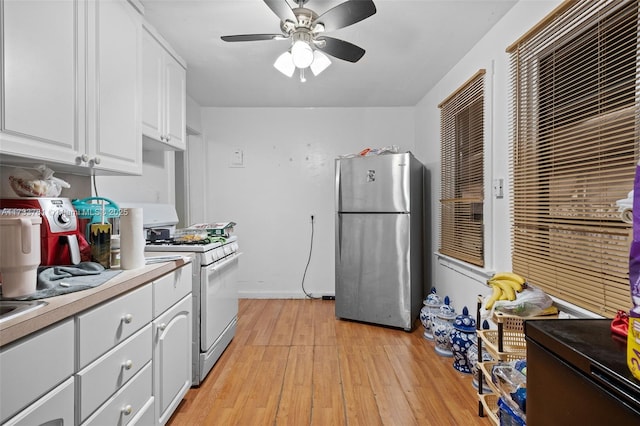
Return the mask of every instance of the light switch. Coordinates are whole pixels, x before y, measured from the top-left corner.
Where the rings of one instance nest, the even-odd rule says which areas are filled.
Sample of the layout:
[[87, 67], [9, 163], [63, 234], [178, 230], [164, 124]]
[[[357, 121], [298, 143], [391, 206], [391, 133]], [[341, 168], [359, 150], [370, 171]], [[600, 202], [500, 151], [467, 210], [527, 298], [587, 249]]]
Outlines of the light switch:
[[503, 198], [504, 194], [503, 191], [504, 179], [502, 178], [498, 178], [493, 180], [493, 193], [495, 198]]
[[242, 149], [237, 148], [233, 150], [231, 160], [231, 164], [229, 164], [233, 167], [243, 167], [244, 165], [244, 154]]

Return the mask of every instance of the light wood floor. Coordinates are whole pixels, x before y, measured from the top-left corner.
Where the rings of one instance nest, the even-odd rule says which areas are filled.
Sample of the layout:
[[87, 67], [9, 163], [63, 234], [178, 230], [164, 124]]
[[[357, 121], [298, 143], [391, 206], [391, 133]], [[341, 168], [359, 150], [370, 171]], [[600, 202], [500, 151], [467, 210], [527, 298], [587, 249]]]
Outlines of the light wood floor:
[[387, 425], [392, 426], [423, 425], [491, 425], [490, 419], [478, 417], [476, 391], [471, 384], [471, 377], [456, 371], [452, 366], [452, 359], [436, 355], [431, 342], [422, 337], [423, 330], [418, 320], [414, 331], [410, 333], [401, 330], [336, 319], [333, 301], [309, 300], [267, 300], [241, 299], [237, 335], [200, 387], [191, 389], [169, 422], [169, 426], [194, 425], [241, 425], [252, 426], [273, 425], [362, 426]]

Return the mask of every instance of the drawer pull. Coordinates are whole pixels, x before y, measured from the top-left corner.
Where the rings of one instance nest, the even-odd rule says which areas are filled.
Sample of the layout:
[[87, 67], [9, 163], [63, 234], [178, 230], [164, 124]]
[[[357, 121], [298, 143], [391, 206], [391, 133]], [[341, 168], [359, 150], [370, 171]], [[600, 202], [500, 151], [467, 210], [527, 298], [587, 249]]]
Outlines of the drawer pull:
[[127, 314], [123, 316], [122, 319], [124, 322], [124, 323], [128, 324], [132, 322], [133, 318], [134, 317], [130, 314]]
[[133, 410], [132, 406], [129, 404], [122, 408], [122, 412], [123, 414], [128, 416], [129, 415], [133, 412]]
[[126, 360], [123, 364], [123, 366], [125, 370], [129, 370], [133, 367], [133, 363], [132, 360]]
[[158, 327], [158, 328], [160, 331], [164, 331], [166, 329], [167, 325], [166, 323], [161, 323]]

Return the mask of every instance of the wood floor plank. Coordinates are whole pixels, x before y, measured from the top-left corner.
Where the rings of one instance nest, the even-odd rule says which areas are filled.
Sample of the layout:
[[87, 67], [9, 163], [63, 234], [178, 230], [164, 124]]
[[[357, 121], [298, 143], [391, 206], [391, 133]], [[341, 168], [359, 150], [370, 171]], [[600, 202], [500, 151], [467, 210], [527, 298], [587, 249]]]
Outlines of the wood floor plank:
[[321, 345], [315, 347], [314, 351], [313, 370], [313, 397], [312, 404], [313, 408], [312, 413], [311, 425], [316, 426], [324, 426], [328, 425], [339, 426], [346, 425], [345, 409], [339, 360], [337, 346]]
[[285, 425], [342, 426], [385, 426], [430, 425], [490, 426], [488, 417], [478, 417], [476, 391], [471, 385], [471, 377], [458, 372], [452, 367], [453, 359], [440, 356], [433, 350], [434, 343], [423, 338], [421, 325], [410, 332], [335, 318], [334, 301], [302, 300], [241, 299], [236, 335], [212, 370], [199, 387], [191, 389], [169, 421], [167, 426], [281, 426]]
[[310, 424], [312, 405], [313, 361], [314, 357], [313, 350], [313, 346], [291, 346], [289, 353], [280, 401], [277, 412], [276, 421], [277, 425], [290, 425], [294, 426]]
[[273, 300], [265, 300], [258, 306], [261, 308], [260, 312], [253, 316], [254, 322], [248, 325], [251, 328], [249, 332], [251, 337], [247, 340], [246, 344], [257, 345], [268, 345], [272, 337], [276, 324], [285, 301], [278, 299]]

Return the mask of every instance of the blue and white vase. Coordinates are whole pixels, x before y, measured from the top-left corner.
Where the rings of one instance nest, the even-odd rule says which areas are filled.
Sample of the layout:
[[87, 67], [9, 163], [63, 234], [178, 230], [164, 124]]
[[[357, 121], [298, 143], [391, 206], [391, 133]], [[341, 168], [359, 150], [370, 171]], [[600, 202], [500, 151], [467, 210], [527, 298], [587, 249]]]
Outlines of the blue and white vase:
[[435, 348], [436, 353], [442, 356], [449, 357], [453, 356], [452, 350], [451, 350], [450, 333], [453, 328], [453, 322], [456, 317], [455, 309], [449, 305], [449, 299], [447, 295], [445, 298], [445, 303], [440, 307], [438, 312], [432, 319], [432, 327], [435, 343], [436, 343]]
[[453, 322], [452, 329], [450, 333], [450, 340], [452, 353], [454, 358], [453, 367], [457, 370], [468, 375], [472, 373], [466, 354], [468, 350], [472, 345], [476, 336], [476, 320], [468, 314], [468, 309], [465, 305], [463, 309], [462, 314], [457, 316]]
[[423, 338], [430, 340], [433, 340], [432, 323], [432, 318], [439, 309], [442, 304], [440, 298], [436, 293], [436, 289], [432, 288], [431, 292], [423, 302], [423, 306], [420, 312], [420, 320], [424, 328]]

